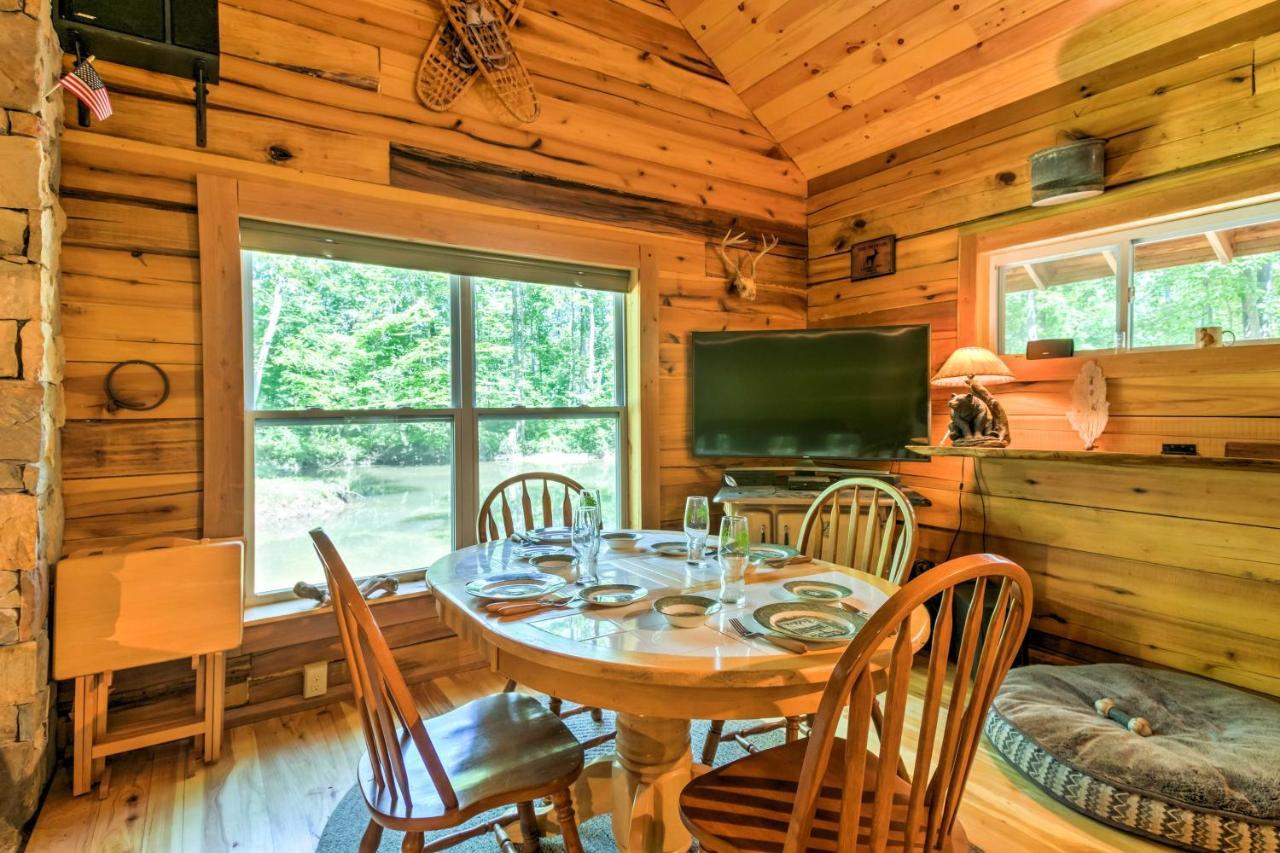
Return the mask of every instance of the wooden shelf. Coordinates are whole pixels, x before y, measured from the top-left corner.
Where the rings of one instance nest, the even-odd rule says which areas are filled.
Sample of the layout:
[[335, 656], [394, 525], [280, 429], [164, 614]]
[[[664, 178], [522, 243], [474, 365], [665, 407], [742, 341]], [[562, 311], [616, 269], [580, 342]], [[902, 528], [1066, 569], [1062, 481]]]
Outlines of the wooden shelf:
[[1280, 470], [1280, 460], [1231, 457], [1186, 456], [1098, 451], [1048, 450], [1008, 448], [934, 446], [910, 446], [910, 450], [926, 457], [968, 457], [978, 459], [1006, 459], [1110, 465], [1145, 466], [1149, 465], [1250, 470]]

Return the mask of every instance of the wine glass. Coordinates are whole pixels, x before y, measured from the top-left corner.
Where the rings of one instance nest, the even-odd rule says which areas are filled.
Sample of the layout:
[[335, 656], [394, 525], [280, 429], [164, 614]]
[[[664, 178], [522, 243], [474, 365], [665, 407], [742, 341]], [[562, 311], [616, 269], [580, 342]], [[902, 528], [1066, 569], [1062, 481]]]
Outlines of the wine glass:
[[687, 539], [687, 563], [696, 565], [702, 562], [706, 542], [709, 531], [709, 504], [706, 496], [691, 496], [687, 498], [684, 516], [684, 529]]
[[574, 511], [571, 532], [571, 541], [577, 559], [578, 583], [598, 583], [596, 562], [600, 546], [599, 507], [581, 505]]
[[718, 556], [721, 573], [721, 585], [720, 600], [727, 604], [741, 604], [746, 598], [745, 580], [750, 554], [750, 541], [746, 517], [728, 515], [721, 520], [718, 551]]

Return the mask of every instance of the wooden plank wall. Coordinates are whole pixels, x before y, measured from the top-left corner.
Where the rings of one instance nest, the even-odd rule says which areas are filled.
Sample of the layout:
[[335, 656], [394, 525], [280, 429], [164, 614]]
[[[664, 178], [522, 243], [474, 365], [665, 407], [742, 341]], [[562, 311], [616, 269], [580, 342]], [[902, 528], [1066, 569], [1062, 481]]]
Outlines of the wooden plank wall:
[[[211, 89], [208, 152], [195, 151], [191, 83], [109, 63], [98, 65], [111, 90], [115, 115], [87, 131], [70, 126], [65, 133], [61, 190], [67, 221], [63, 258], [62, 321], [67, 363], [64, 468], [68, 550], [161, 535], [201, 534], [201, 330], [195, 174], [202, 171], [339, 187], [373, 187], [473, 205], [560, 233], [609, 236], [654, 246], [659, 287], [661, 434], [660, 506], [663, 520], [679, 520], [686, 494], [711, 488], [719, 468], [687, 452], [685, 351], [692, 330], [804, 326], [805, 316], [803, 179], [664, 6], [643, 0], [528, 0], [514, 38], [539, 88], [543, 116], [531, 126], [514, 123], [475, 86], [453, 113], [434, 113], [417, 104], [411, 85], [417, 61], [437, 23], [435, 4], [404, 0], [236, 0], [220, 4], [224, 80]], [[753, 304], [729, 296], [709, 242], [731, 225], [781, 234], [784, 246], [762, 265], [764, 284]], [[112, 364], [133, 357], [157, 362], [174, 384], [169, 400], [155, 412], [106, 411], [101, 382]], [[258, 695], [232, 694], [243, 701], [277, 701], [300, 683], [298, 654], [267, 656], [267, 647], [297, 642], [278, 637], [228, 666], [234, 684], [263, 685]], [[124, 392], [148, 381], [121, 374]], [[161, 688], [142, 680], [138, 694]]]
[[[1167, 468], [943, 459], [899, 466], [909, 483], [935, 501], [922, 515], [924, 555], [934, 559], [984, 548], [1014, 557], [1033, 572], [1038, 596], [1032, 636], [1039, 655], [1047, 660], [1125, 657], [1203, 674], [1272, 694], [1280, 694], [1279, 630], [1273, 616], [1280, 604], [1280, 524], [1273, 507], [1280, 498], [1280, 482], [1274, 473]], [[959, 299], [958, 235], [1023, 217], [1029, 201], [1027, 156], [1054, 143], [1060, 130], [1106, 137], [1110, 188], [1152, 190], [1154, 198], [1212, 166], [1233, 176], [1215, 192], [1245, 198], [1277, 188], [1259, 185], [1252, 163], [1273, 165], [1280, 140], [1280, 96], [1275, 61], [1280, 35], [1233, 45], [1204, 44], [1191, 56], [1171, 54], [1159, 70], [1110, 69], [1079, 85], [1086, 96], [1055, 104], [1040, 102], [987, 115], [958, 136], [946, 135], [845, 170], [836, 178], [813, 183], [809, 205], [809, 325], [831, 327], [920, 322], [932, 324], [935, 367], [975, 321]], [[1162, 441], [1195, 442], [1205, 455], [1222, 454], [1227, 439], [1280, 440], [1280, 346], [1103, 357], [1113, 416], [1099, 446], [1106, 450], [1159, 453]], [[995, 388], [1010, 413], [1015, 447], [1080, 449], [1079, 439], [1064, 418], [1069, 385], [1084, 361], [1078, 359], [1042, 362], [1009, 359], [1020, 381]], [[848, 245], [856, 240], [893, 233], [900, 239], [896, 275], [855, 284], [848, 281]], [[935, 396], [934, 440], [945, 430], [945, 396]], [[1106, 196], [1088, 209], [1106, 212]]]

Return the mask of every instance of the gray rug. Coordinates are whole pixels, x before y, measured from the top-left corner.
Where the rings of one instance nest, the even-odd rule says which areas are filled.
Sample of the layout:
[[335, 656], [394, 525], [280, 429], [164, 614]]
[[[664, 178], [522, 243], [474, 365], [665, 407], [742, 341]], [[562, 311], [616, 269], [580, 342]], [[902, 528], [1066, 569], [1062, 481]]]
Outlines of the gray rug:
[[[330, 815], [317, 846], [317, 853], [349, 853], [356, 850], [370, 818], [359, 788], [353, 785]], [[597, 816], [580, 824], [580, 832], [585, 850], [591, 853], [606, 853], [617, 850], [611, 828], [610, 815]], [[582, 741], [614, 729], [613, 713], [605, 711], [603, 724], [594, 723], [589, 714], [577, 714], [565, 722], [578, 738]], [[497, 849], [492, 835], [483, 835], [449, 849], [458, 853], [492, 853]], [[715, 764], [719, 766], [742, 757], [747, 754], [735, 741], [725, 740], [719, 747]], [[709, 726], [708, 721], [694, 721], [691, 728], [692, 751], [696, 761], [700, 755]], [[387, 830], [378, 849], [380, 853], [398, 853], [404, 833]], [[784, 742], [783, 730], [779, 729], [752, 738], [752, 742], [764, 749]], [[558, 835], [541, 840], [541, 850], [551, 853], [562, 853], [564, 848]], [[607, 743], [587, 751], [586, 761], [611, 754], [613, 743]], [[478, 815], [462, 826], [467, 827], [486, 822], [507, 809], [503, 809]], [[455, 833], [456, 829], [426, 835], [428, 844], [433, 838]], [[734, 722], [726, 727], [732, 729], [744, 727], [750, 723]]]

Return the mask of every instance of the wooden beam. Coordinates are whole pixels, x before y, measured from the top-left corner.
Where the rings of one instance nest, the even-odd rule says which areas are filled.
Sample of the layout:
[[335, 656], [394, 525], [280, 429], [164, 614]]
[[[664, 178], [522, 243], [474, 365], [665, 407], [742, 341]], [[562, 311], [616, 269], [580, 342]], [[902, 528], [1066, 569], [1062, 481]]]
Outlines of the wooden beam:
[[1205, 235], [1206, 239], [1213, 250], [1219, 262], [1225, 265], [1230, 264], [1234, 257], [1234, 251], [1229, 233], [1220, 231], [1208, 231]]
[[1109, 250], [1103, 250], [1102, 254], [1105, 261], [1114, 275], [1118, 272], [1118, 262], [1114, 253]]
[[203, 458], [204, 485], [203, 536], [216, 538], [239, 537], [244, 535], [244, 379], [238, 185], [232, 178], [201, 174], [197, 176], [198, 229], [200, 249], [201, 297], [201, 316], [204, 368], [202, 386], [204, 425]]
[[1035, 286], [1037, 290], [1044, 290], [1046, 287], [1045, 283], [1035, 268], [1034, 264], [1030, 263], [1025, 263], [1021, 265]]

